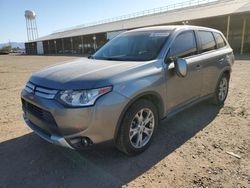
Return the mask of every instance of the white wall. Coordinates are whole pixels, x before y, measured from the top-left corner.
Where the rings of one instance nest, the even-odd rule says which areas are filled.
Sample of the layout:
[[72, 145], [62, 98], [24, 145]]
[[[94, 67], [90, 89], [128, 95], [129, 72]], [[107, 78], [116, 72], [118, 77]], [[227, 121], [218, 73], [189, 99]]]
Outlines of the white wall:
[[37, 41], [37, 54], [44, 54], [43, 46], [43, 42], [39, 41], [38, 43]]

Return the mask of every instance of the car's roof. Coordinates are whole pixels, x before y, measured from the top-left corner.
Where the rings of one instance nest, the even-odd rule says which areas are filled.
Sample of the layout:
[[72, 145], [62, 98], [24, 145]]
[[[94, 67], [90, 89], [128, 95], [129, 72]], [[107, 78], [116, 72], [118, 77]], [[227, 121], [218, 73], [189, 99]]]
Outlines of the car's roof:
[[195, 30], [206, 30], [219, 32], [218, 30], [206, 27], [197, 26], [189, 25], [168, 25], [166, 26], [161, 26], [145, 27], [141, 28], [128, 31], [129, 32], [147, 31], [158, 31], [163, 30], [161, 31], [167, 30], [165, 31], [180, 30], [192, 29]]

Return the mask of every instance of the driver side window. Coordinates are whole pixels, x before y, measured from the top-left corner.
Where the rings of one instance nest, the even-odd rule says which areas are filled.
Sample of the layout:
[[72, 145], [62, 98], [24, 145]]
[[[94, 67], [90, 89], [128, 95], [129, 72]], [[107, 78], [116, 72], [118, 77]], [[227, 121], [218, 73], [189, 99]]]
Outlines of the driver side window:
[[168, 57], [184, 58], [190, 56], [197, 54], [198, 52], [194, 31], [185, 31], [177, 36], [174, 41], [170, 49]]

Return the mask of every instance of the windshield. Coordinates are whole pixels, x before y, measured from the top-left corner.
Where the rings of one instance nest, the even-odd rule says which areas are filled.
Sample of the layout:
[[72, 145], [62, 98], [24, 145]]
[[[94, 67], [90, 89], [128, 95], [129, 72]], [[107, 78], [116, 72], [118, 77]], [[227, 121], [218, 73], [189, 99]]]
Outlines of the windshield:
[[127, 61], [147, 61], [155, 59], [158, 55], [161, 49], [169, 37], [170, 33], [170, 31], [141, 31], [137, 32], [128, 32], [120, 35], [115, 38], [109, 42], [107, 43], [95, 53], [92, 57], [94, 59], [108, 60]]

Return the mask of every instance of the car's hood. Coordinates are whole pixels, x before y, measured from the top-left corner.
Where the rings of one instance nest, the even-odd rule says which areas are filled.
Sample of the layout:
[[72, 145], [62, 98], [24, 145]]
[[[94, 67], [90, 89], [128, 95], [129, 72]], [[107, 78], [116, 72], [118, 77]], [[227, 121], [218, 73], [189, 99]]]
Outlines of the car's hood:
[[113, 76], [117, 75], [125, 71], [127, 71], [137, 66], [141, 66], [144, 62], [133, 62], [117, 61], [95, 60], [84, 58], [80, 58], [80, 59], [70, 62], [59, 65], [54, 66], [45, 68], [38, 72], [33, 74], [30, 79], [31, 82], [37, 85], [43, 86], [44, 87], [62, 90], [67, 89], [88, 89], [111, 85], [110, 80]]

